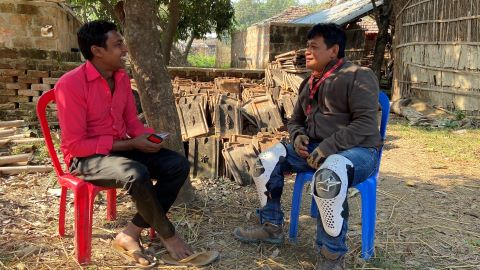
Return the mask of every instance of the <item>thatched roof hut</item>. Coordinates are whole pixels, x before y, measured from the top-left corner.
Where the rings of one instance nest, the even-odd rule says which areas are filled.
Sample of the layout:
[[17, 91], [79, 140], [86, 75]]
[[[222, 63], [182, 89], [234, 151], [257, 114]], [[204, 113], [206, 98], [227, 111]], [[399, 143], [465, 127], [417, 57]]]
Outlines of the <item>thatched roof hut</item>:
[[463, 110], [469, 115], [480, 115], [480, 1], [474, 0], [410, 0], [396, 15], [395, 38], [395, 59], [393, 100], [405, 97], [416, 97], [425, 98], [433, 104], [451, 110]]

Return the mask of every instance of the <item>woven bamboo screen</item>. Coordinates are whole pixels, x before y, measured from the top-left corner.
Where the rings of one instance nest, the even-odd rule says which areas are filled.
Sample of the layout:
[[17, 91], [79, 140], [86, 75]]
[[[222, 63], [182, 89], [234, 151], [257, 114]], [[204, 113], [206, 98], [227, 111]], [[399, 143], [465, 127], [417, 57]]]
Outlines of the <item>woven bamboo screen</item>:
[[427, 99], [436, 105], [452, 110], [462, 110], [471, 115], [480, 115], [480, 0], [410, 0], [397, 15], [395, 31], [395, 58], [393, 99], [414, 96]]

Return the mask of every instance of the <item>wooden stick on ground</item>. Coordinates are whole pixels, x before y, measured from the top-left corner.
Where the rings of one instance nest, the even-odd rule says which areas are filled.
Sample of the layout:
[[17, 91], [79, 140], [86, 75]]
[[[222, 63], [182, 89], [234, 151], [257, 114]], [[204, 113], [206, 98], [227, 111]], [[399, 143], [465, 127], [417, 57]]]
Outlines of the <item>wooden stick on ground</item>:
[[44, 142], [44, 139], [42, 138], [27, 138], [23, 139], [15, 139], [11, 141], [14, 144], [22, 144], [35, 143], [39, 143]]
[[18, 155], [4, 156], [0, 157], [0, 166], [3, 165], [15, 163], [19, 162], [23, 162], [28, 161], [31, 155], [32, 154], [20, 154]]
[[12, 121], [0, 121], [0, 127], [20, 127], [24, 125], [24, 120], [16, 120]]
[[13, 129], [1, 129], [0, 132], [0, 137], [4, 137], [11, 136], [15, 134], [15, 129], [11, 128]]
[[0, 167], [0, 175], [3, 174], [9, 174], [7, 175], [24, 173], [41, 172], [49, 172], [53, 170], [53, 166], [39, 165], [37, 166], [26, 166], [6, 167]]

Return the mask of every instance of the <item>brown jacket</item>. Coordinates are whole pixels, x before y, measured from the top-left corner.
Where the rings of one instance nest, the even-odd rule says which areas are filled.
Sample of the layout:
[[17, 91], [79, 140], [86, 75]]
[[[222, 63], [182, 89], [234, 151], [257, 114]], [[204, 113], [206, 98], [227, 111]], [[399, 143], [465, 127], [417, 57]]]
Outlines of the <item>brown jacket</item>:
[[[312, 102], [311, 113], [307, 120], [306, 111], [309, 101], [309, 89], [308, 78], [304, 80], [299, 89], [298, 99], [292, 116], [288, 123], [288, 128], [292, 143], [297, 135], [302, 134], [306, 135], [310, 138], [310, 142], [320, 142], [319, 147], [324, 158], [332, 154], [357, 146], [366, 147], [378, 147], [383, 144], [379, 133], [377, 113], [379, 108], [378, 99], [379, 88], [377, 79], [371, 69], [358, 66], [347, 60], [343, 65], [328, 78], [319, 88]], [[334, 65], [335, 60], [327, 66], [326, 71]]]

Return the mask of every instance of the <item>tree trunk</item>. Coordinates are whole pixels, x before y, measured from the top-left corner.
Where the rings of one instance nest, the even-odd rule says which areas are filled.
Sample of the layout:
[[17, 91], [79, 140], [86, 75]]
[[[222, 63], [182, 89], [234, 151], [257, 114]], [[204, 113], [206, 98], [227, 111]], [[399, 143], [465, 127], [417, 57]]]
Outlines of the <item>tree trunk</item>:
[[185, 63], [189, 62], [188, 61], [188, 55], [192, 45], [193, 41], [195, 38], [194, 34], [192, 32], [192, 34], [189, 38], [187, 42], [185, 50], [182, 57], [183, 57], [184, 64]]
[[180, 18], [180, 9], [179, 0], [170, 0], [169, 2], [168, 9], [169, 13], [167, 26], [163, 34], [162, 39], [163, 53], [165, 64], [168, 65], [170, 61], [170, 55], [172, 47], [173, 42]]
[[[166, 142], [166, 147], [174, 150], [184, 155], [185, 152], [181, 138], [180, 124], [176, 108], [171, 81], [163, 58], [160, 40], [160, 32], [157, 27], [159, 23], [159, 19], [155, 10], [156, 6], [155, 0], [126, 0], [124, 5], [125, 15], [125, 37], [129, 50], [133, 67], [133, 74], [137, 84], [144, 113], [148, 124], [157, 131], [166, 131], [171, 134], [169, 138]], [[176, 203], [185, 203], [193, 200], [193, 190], [190, 182], [188, 179], [180, 192]]]
[[389, 38], [389, 33], [388, 33], [392, 11], [391, 0], [383, 0], [383, 6], [379, 8], [375, 4], [375, 0], [371, 0], [374, 7], [376, 15], [375, 16], [377, 24], [379, 30], [375, 45], [374, 52], [374, 56], [372, 65], [372, 69], [380, 82], [381, 76], [381, 70], [384, 59], [385, 49], [387, 43]]

